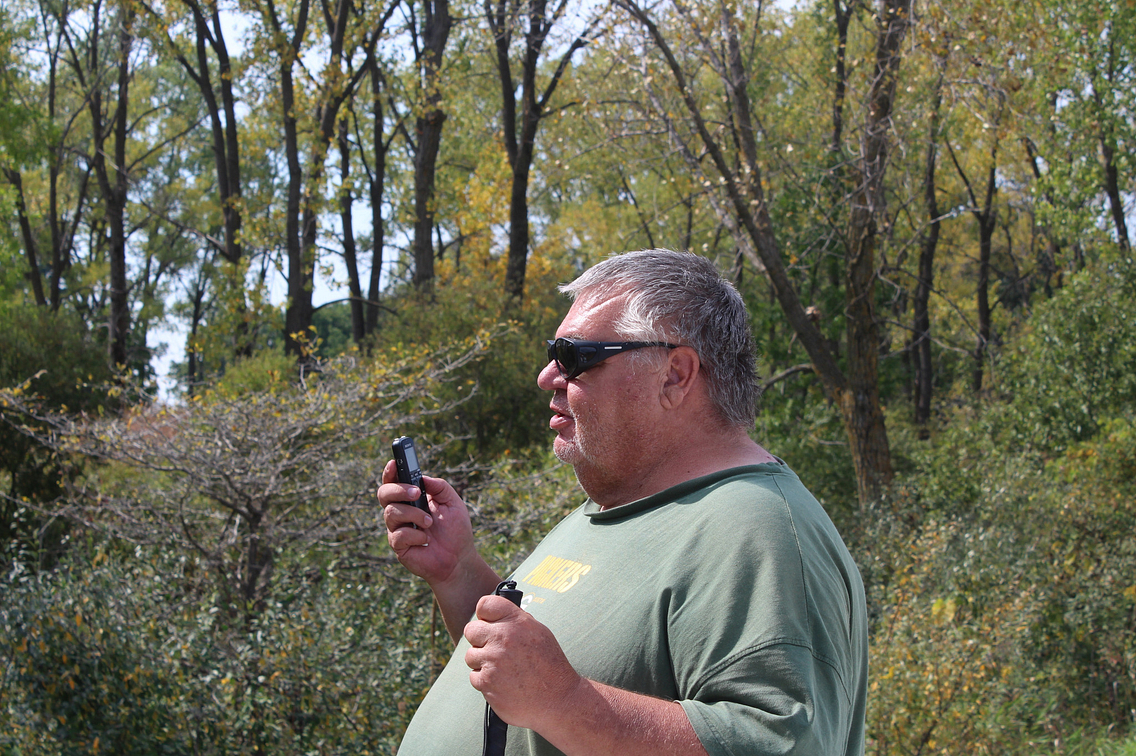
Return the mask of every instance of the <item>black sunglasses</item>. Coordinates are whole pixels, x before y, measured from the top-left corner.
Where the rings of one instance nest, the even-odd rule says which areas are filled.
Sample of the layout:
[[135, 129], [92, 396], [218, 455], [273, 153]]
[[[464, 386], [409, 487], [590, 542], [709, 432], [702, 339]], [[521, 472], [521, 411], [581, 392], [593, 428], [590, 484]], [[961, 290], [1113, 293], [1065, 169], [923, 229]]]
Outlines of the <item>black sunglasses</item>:
[[662, 342], [631, 341], [623, 342], [608, 342], [588, 341], [566, 338], [558, 338], [554, 340], [547, 340], [548, 362], [555, 362], [560, 373], [566, 380], [574, 379], [585, 371], [611, 356], [632, 350], [650, 347], [665, 347], [670, 349], [677, 348], [678, 345]]

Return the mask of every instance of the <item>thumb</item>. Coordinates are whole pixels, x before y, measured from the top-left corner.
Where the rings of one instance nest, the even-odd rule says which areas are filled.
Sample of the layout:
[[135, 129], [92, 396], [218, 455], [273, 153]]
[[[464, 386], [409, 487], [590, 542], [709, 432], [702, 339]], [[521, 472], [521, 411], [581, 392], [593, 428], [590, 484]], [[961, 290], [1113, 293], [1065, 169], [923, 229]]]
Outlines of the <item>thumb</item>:
[[505, 597], [494, 595], [486, 595], [479, 600], [476, 609], [477, 618], [486, 622], [498, 622], [523, 611]]

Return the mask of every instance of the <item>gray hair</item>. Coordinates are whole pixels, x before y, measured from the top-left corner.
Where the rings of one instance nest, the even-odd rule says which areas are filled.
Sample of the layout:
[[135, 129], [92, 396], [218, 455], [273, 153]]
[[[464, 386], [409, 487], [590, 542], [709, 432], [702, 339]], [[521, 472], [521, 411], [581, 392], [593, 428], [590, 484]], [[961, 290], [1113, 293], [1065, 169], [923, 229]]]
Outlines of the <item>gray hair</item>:
[[697, 352], [708, 387], [710, 400], [722, 418], [732, 425], [752, 427], [760, 394], [756, 364], [757, 354], [746, 306], [733, 284], [723, 278], [710, 260], [695, 254], [661, 249], [652, 249], [613, 255], [589, 269], [574, 281], [558, 288], [572, 298], [607, 298], [630, 291], [625, 309], [613, 325], [617, 333], [628, 340], [667, 341], [690, 346]]

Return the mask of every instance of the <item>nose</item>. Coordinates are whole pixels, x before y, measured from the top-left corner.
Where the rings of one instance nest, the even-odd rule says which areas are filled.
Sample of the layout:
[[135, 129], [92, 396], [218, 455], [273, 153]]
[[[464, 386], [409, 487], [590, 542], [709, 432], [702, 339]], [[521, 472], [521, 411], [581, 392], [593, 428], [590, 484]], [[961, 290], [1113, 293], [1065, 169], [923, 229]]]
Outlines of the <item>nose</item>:
[[565, 388], [568, 382], [561, 375], [555, 361], [549, 361], [545, 367], [539, 374], [537, 380], [538, 387], [543, 390], [552, 391]]

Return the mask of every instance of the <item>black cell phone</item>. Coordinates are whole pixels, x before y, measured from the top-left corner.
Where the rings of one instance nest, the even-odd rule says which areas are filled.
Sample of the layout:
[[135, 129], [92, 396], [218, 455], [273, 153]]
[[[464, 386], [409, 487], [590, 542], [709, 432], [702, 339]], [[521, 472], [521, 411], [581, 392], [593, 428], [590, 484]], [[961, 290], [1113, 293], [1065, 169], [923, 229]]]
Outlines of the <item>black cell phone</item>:
[[422, 485], [422, 477], [413, 439], [407, 436], [402, 436], [395, 440], [392, 445], [393, 456], [396, 463], [398, 480], [401, 483], [413, 485], [419, 488], [420, 495], [417, 501], [411, 502], [421, 510], [429, 512], [426, 494]]

